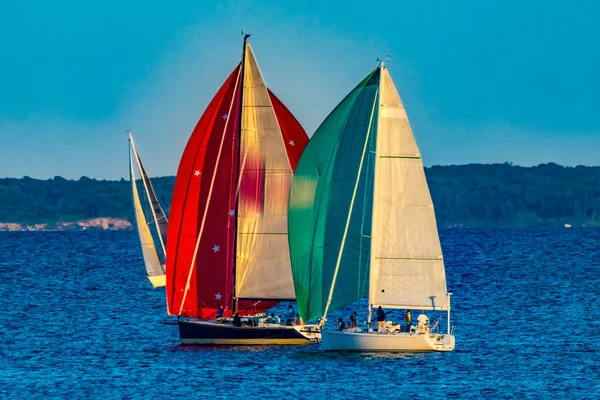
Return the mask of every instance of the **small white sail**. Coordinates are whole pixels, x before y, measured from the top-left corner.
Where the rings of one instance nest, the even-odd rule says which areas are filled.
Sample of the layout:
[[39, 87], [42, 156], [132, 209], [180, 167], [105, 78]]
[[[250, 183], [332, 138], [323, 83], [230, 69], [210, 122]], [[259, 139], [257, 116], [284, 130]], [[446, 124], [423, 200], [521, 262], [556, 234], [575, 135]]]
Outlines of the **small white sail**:
[[155, 288], [166, 286], [166, 277], [164, 269], [160, 261], [156, 247], [143, 212], [137, 188], [134, 170], [133, 161], [130, 153], [130, 176], [132, 187], [133, 199], [136, 222], [136, 226], [139, 234], [143, 257], [150, 282]]
[[136, 163], [138, 167], [150, 207], [155, 223], [155, 225], [163, 253], [166, 257], [166, 238], [168, 226], [168, 221], [162, 208], [156, 196], [154, 189], [137, 152], [131, 132], [128, 132], [131, 147]]
[[370, 280], [370, 302], [374, 307], [420, 309], [448, 309], [448, 300], [443, 259], [432, 202], [425, 176], [422, 161], [403, 104], [387, 70], [384, 66], [381, 71], [380, 96], [376, 157]]

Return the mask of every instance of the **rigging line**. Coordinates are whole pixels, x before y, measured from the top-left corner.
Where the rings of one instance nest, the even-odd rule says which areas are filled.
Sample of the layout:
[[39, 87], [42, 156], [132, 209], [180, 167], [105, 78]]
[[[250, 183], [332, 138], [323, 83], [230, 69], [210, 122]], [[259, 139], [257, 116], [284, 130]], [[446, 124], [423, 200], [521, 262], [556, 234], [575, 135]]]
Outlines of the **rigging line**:
[[348, 231], [355, 200], [361, 173], [371, 131], [373, 117], [375, 113], [375, 107], [378, 102], [378, 96], [379, 88], [377, 88], [374, 99], [367, 132], [359, 166], [357, 177], [355, 183], [349, 211], [339, 252], [330, 289], [328, 298], [322, 320], [323, 325], [326, 318], [327, 313], [331, 303], [336, 280], [340, 265], [343, 251]]
[[[190, 286], [191, 277], [194, 270], [195, 265], [200, 242], [205, 224], [209, 206], [216, 178], [219, 163], [226, 135], [227, 128], [229, 123], [230, 118], [227, 118], [225, 122], [215, 165], [207, 198], [199, 232], [197, 238], [189, 271], [183, 296], [178, 313], [180, 315], [182, 311]], [[240, 71], [237, 77], [229, 110], [227, 115], [230, 115], [236, 98], [235, 94], [238, 86], [241, 70]]]
[[[162, 200], [162, 204], [166, 205], [167, 210], [170, 211], [170, 197], [167, 203], [167, 197], [162, 189], [160, 185], [156, 185], [156, 187], [152, 186], [153, 190], [154, 190], [157, 201], [158, 202], [162, 212], [163, 212], [163, 216], [160, 217], [159, 220], [164, 219], [167, 224], [168, 222], [168, 218], [167, 214], [160, 204], [161, 202], [158, 200], [160, 199]], [[158, 183], [157, 179], [160, 177], [155, 177], [155, 183]]]
[[[234, 199], [237, 203], [241, 185], [242, 177], [243, 177], [243, 173], [247, 171], [245, 169], [246, 159], [247, 161], [248, 147], [250, 146], [243, 146], [245, 147], [243, 160], [240, 166], [238, 174], [238, 180], [236, 186], [235, 197]], [[242, 144], [242, 140], [240, 140], [240, 145]], [[252, 170], [247, 170], [250, 171], [254, 171]]]
[[[373, 196], [371, 223], [371, 232], [369, 270], [368, 306], [368, 319], [370, 324], [373, 308], [374, 287], [373, 289], [374, 281], [373, 276], [375, 267], [379, 268], [378, 265], [374, 265], [375, 254], [378, 247], [376, 247], [378, 240], [376, 229], [377, 217], [377, 202], [375, 197], [380, 185], [377, 183], [378, 167], [377, 152], [380, 151], [380, 143], [379, 141], [380, 137], [379, 132], [375, 143], [375, 148], [372, 152], [374, 161], [373, 172], [373, 184], [372, 188]], [[378, 99], [378, 105], [380, 108], [385, 106], [382, 104], [383, 96], [385, 93], [385, 78], [382, 84], [381, 75], [385, 71], [383, 61], [380, 65], [380, 75]], [[380, 125], [381, 113], [378, 113], [378, 118], [377, 123], [379, 128]]]
[[370, 161], [370, 157], [367, 158], [367, 163], [365, 181], [366, 179], [365, 185], [365, 189], [363, 201], [363, 211], [361, 221], [361, 228], [360, 232], [361, 236], [359, 240], [359, 249], [358, 266], [359, 264], [358, 272], [357, 289], [358, 293], [361, 293], [361, 277], [362, 255], [363, 241], [364, 233], [365, 207], [367, 201], [368, 185], [368, 181]]
[[[241, 182], [241, 175], [242, 169], [240, 164], [243, 128], [244, 126], [244, 100], [246, 80], [245, 78], [246, 72], [246, 61], [247, 55], [246, 51], [249, 46], [246, 42], [250, 34], [244, 34], [243, 43], [242, 58], [240, 66], [240, 76], [239, 111], [238, 118], [237, 135], [234, 135], [233, 148], [237, 150], [235, 159], [237, 164], [237, 171], [239, 182]], [[232, 280], [231, 284], [232, 294], [232, 308], [234, 313], [238, 310], [237, 292], [237, 253], [238, 239], [237, 234], [239, 226], [239, 216], [234, 217], [234, 223], [232, 271], [232, 275], [226, 275], [226, 282], [231, 276]], [[234, 207], [235, 213], [239, 215], [240, 204], [236, 189], [234, 200], [235, 205]]]
[[159, 226], [158, 221], [154, 207], [151, 200], [149, 190], [144, 176], [145, 172], [141, 164], [141, 161], [138, 154], [136, 150], [135, 144], [132, 137], [131, 132], [128, 132], [131, 139], [131, 143], [133, 152], [141, 175], [142, 175], [142, 181], [148, 200], [150, 209], [153, 216], [155, 222], [159, 240], [164, 254], [166, 254], [165, 244], [164, 244], [162, 236], [159, 230]]

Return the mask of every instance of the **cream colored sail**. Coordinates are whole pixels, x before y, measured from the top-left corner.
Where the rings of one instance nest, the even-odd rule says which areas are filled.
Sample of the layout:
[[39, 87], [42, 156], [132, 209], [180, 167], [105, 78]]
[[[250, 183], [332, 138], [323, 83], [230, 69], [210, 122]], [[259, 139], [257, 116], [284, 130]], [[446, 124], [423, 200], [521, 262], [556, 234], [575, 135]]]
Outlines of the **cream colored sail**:
[[420, 154], [410, 127], [405, 108], [386, 68], [382, 67], [381, 75], [375, 174], [370, 283], [370, 302], [373, 307], [420, 309], [448, 309], [448, 304], [444, 266], [432, 201], [427, 184]]
[[136, 183], [133, 162], [130, 154], [130, 169], [134, 208], [136, 221], [136, 225], [140, 239], [143, 257], [145, 264], [149, 280], [154, 287], [161, 287], [166, 285], [166, 276], [159, 259], [158, 253], [144, 215]]
[[288, 244], [287, 215], [288, 195], [292, 174], [281, 132], [264, 82], [250, 45], [246, 45], [244, 65], [244, 77], [241, 146], [240, 152], [241, 162], [241, 180], [239, 190], [236, 266], [236, 297], [241, 298], [274, 299], [295, 299]]
[[154, 219], [156, 231], [160, 242], [163, 254], [166, 255], [166, 250], [165, 245], [168, 226], [168, 220], [157, 199], [154, 189], [137, 152], [131, 132], [128, 132], [131, 147], [141, 178], [150, 207], [151, 212]]

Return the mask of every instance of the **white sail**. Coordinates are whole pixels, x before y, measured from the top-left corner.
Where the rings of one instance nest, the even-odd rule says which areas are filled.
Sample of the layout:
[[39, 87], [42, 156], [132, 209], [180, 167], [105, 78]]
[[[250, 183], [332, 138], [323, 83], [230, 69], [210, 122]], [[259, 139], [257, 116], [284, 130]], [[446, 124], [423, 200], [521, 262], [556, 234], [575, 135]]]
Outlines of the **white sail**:
[[150, 207], [154, 220], [156, 229], [163, 253], [166, 257], [166, 250], [165, 246], [168, 227], [168, 220], [156, 196], [154, 189], [137, 152], [131, 132], [128, 132], [131, 148], [138, 167]]
[[150, 231], [148, 227], [146, 219], [143, 212], [137, 187], [134, 170], [133, 161], [130, 153], [130, 177], [132, 185], [133, 201], [137, 228], [141, 244], [143, 257], [145, 264], [149, 280], [154, 287], [161, 287], [166, 285], [166, 276], [162, 265]]
[[292, 179], [292, 171], [287, 155], [280, 128], [265, 84], [251, 48], [248, 44], [245, 51], [241, 146], [241, 168], [239, 194], [236, 263], [236, 297], [241, 298], [282, 299], [295, 299], [288, 243], [288, 234], [287, 215], [289, 187]]
[[372, 307], [420, 309], [448, 309], [448, 302], [443, 257], [437, 230], [433, 206], [426, 180], [420, 154], [410, 127], [404, 106], [386, 68], [382, 67], [380, 85], [380, 102], [378, 122], [375, 176], [369, 299]]

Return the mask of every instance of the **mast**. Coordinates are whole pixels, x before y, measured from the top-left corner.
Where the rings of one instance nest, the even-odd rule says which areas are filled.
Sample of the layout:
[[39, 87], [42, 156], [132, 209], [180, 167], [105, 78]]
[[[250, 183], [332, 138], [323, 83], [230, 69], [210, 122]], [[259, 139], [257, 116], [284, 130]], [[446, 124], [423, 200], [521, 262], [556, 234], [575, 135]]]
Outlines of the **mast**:
[[[373, 168], [373, 205], [372, 214], [375, 214], [376, 201], [375, 200], [375, 185], [377, 169], [377, 135], [376, 139], [375, 148], [375, 158]], [[368, 306], [368, 328], [371, 323], [373, 303], [372, 305], [372, 281], [370, 275], [369, 278], [369, 283]], [[382, 86], [380, 82], [378, 85], [378, 99], [377, 103], [378, 113], [378, 120], [379, 118], [379, 110], [381, 106], [381, 92]], [[370, 245], [372, 250], [373, 246], [373, 242], [375, 239], [376, 235], [374, 235], [374, 218], [371, 218], [371, 238]], [[378, 58], [380, 71], [384, 69], [384, 61]], [[372, 263], [372, 259], [370, 256], [369, 263], [370, 265]], [[369, 275], [371, 274], [371, 268], [369, 268]]]
[[232, 313], [235, 314], [237, 312], [238, 304], [236, 289], [236, 275], [237, 253], [237, 239], [239, 211], [239, 181], [241, 178], [241, 147], [242, 143], [241, 141], [243, 117], [243, 105], [244, 83], [246, 48], [247, 40], [251, 35], [243, 32], [243, 46], [241, 67], [240, 74], [240, 91], [239, 114], [239, 119], [237, 141], [237, 161], [238, 183], [235, 195], [235, 218], [233, 260], [233, 308]]
[[451, 309], [450, 300], [450, 296], [453, 294], [450, 292], [447, 293], [448, 301], [448, 302], [447, 321], [447, 333], [450, 334], [451, 334], [451, 326], [450, 317]]

